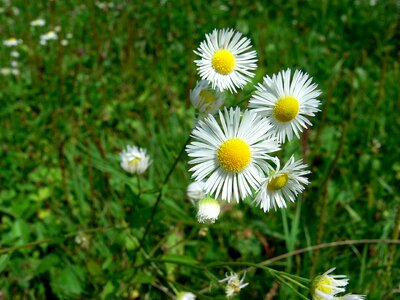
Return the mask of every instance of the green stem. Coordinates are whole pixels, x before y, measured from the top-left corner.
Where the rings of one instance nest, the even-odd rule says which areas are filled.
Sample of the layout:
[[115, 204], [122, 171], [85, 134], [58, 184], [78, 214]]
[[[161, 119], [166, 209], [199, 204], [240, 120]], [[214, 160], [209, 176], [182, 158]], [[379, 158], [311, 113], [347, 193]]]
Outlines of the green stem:
[[143, 236], [140, 241], [139, 244], [139, 248], [142, 248], [146, 238], [151, 228], [157, 209], [162, 197], [163, 191], [164, 188], [177, 165], [184, 152], [185, 148], [191, 137], [190, 138], [190, 134], [181, 149], [178, 155], [167, 174], [165, 178], [159, 191], [159, 193], [155, 203], [152, 210], [151, 215], [148, 222], [147, 223]]

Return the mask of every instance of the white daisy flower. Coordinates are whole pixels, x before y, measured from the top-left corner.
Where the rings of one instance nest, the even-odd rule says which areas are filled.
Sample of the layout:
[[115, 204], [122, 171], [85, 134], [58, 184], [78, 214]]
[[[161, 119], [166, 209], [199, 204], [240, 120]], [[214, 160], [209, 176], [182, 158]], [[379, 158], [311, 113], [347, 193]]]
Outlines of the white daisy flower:
[[300, 133], [307, 127], [312, 125], [306, 116], [313, 116], [319, 111], [320, 101], [316, 99], [321, 93], [316, 84], [312, 82], [312, 78], [306, 73], [296, 70], [291, 79], [291, 69], [273, 75], [272, 78], [265, 76], [263, 83], [257, 86], [257, 90], [249, 102], [249, 108], [253, 109], [267, 118], [271, 123], [280, 142], [285, 142], [286, 138], [290, 141], [293, 137], [293, 133], [299, 138]]
[[20, 55], [18, 51], [11, 51], [10, 55], [12, 56], [10, 57], [17, 58], [20, 56]]
[[336, 268], [332, 268], [320, 276], [318, 276], [314, 279], [312, 283], [312, 289], [311, 289], [313, 300], [337, 300], [336, 294], [346, 291], [344, 287], [348, 284], [349, 279], [344, 275], [328, 275]]
[[132, 174], [143, 174], [147, 169], [151, 162], [150, 158], [147, 154], [146, 149], [141, 148], [134, 146], [130, 146], [128, 145], [126, 150], [123, 150], [120, 154], [121, 161], [120, 166], [126, 171]]
[[44, 19], [38, 19], [31, 21], [30, 25], [34, 27], [41, 27], [45, 25], [46, 23]]
[[207, 223], [205, 222], [213, 223], [217, 220], [220, 213], [220, 205], [218, 201], [208, 196], [205, 197], [205, 198], [198, 201], [198, 210], [197, 214], [198, 222], [201, 223]]
[[57, 40], [58, 38], [58, 36], [56, 32], [54, 31], [50, 31], [40, 36], [40, 44], [43, 45], [47, 45], [47, 42], [51, 40]]
[[201, 43], [198, 49], [193, 51], [202, 58], [195, 61], [201, 78], [210, 81], [213, 88], [217, 88], [221, 91], [228, 89], [232, 92], [236, 92], [236, 88], [242, 88], [255, 74], [249, 71], [256, 69], [257, 65], [256, 51], [248, 51], [251, 47], [250, 40], [246, 37], [242, 37], [242, 34], [231, 29], [225, 29], [219, 30], [215, 29], [211, 34], [206, 34], [206, 40]]
[[19, 40], [13, 37], [3, 41], [3, 45], [7, 47], [12, 47], [17, 46], [22, 43], [22, 40]]
[[215, 114], [224, 103], [225, 99], [222, 93], [216, 90], [213, 90], [207, 80], [202, 80], [196, 83], [196, 87], [190, 91], [190, 99], [192, 104], [200, 113], [205, 114]]
[[196, 298], [196, 297], [193, 293], [189, 292], [181, 292], [177, 294], [175, 299], [178, 300], [195, 300]]
[[204, 190], [204, 182], [193, 182], [187, 186], [187, 197], [191, 202], [194, 206], [196, 202], [196, 201], [200, 200], [204, 198], [205, 198], [206, 194]]
[[12, 69], [7, 67], [3, 67], [5, 68], [0, 68], [0, 74], [4, 76], [7, 76], [11, 74], [12, 73]]
[[236, 273], [232, 272], [230, 274], [226, 274], [226, 278], [223, 279], [219, 281], [220, 283], [227, 282], [227, 284], [225, 290], [227, 298], [230, 298], [234, 296], [239, 293], [242, 288], [246, 287], [249, 283], [243, 283], [243, 282], [245, 278], [245, 273], [242, 278], [239, 281], [239, 277]]
[[353, 294], [350, 293], [340, 297], [337, 297], [337, 299], [342, 300], [361, 300], [365, 299], [366, 296], [365, 295], [361, 295]]
[[302, 164], [302, 160], [294, 161], [294, 156], [292, 155], [288, 162], [280, 170], [280, 163], [279, 159], [275, 158], [276, 165], [276, 169], [267, 171], [269, 174], [263, 181], [256, 197], [254, 201], [264, 212], [268, 211], [272, 208], [276, 209], [277, 205], [280, 208], [287, 207], [286, 201], [295, 202], [296, 196], [304, 190], [304, 185], [310, 184], [308, 180], [304, 175], [311, 173], [306, 169], [308, 165]]
[[193, 172], [192, 177], [197, 181], [205, 181], [205, 193], [229, 202], [233, 199], [238, 201], [252, 194], [252, 190], [258, 189], [263, 171], [269, 167], [268, 160], [272, 158], [267, 154], [279, 150], [279, 145], [275, 138], [271, 138], [269, 132], [271, 127], [266, 120], [254, 112], [246, 111], [242, 114], [239, 108], [224, 109], [224, 113], [219, 112], [220, 125], [212, 115], [198, 122], [191, 134], [194, 140], [186, 148], [188, 155], [191, 159], [188, 163], [195, 165], [189, 170]]

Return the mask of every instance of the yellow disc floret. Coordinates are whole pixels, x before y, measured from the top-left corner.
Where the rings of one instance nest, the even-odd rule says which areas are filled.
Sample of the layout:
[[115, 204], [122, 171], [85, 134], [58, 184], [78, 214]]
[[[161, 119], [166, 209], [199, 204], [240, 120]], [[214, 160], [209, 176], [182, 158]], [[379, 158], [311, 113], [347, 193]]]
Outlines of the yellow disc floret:
[[136, 157], [128, 161], [128, 165], [131, 167], [137, 167], [139, 164], [141, 159], [138, 157]]
[[285, 173], [282, 174], [277, 176], [271, 179], [273, 180], [269, 181], [267, 186], [268, 190], [273, 190], [273, 191], [282, 189], [287, 183], [288, 181], [288, 175]]
[[322, 275], [322, 276], [317, 277], [314, 282], [313, 287], [314, 298], [320, 300], [324, 300], [325, 298], [315, 293], [316, 290], [320, 291], [328, 295], [333, 295], [332, 281], [330, 277]]
[[212, 58], [212, 66], [216, 72], [217, 72], [223, 75], [227, 75], [231, 73], [235, 67], [236, 63], [235, 60], [235, 56], [228, 50], [224, 49], [220, 49], [215, 52]]
[[202, 99], [204, 100], [199, 103], [198, 107], [204, 109], [202, 110], [207, 111], [212, 108], [212, 106], [216, 101], [216, 99], [213, 93], [207, 90], [202, 90], [199, 94]]
[[249, 145], [244, 141], [238, 138], [233, 138], [224, 142], [219, 148], [217, 152], [217, 158], [220, 165], [223, 169], [229, 172], [237, 173], [245, 169], [248, 164], [250, 163], [251, 159], [251, 153]]
[[295, 98], [291, 96], [285, 96], [287, 97], [280, 98], [276, 103], [274, 108], [273, 109], [273, 113], [276, 119], [281, 122], [287, 122], [293, 120], [297, 115], [299, 111], [299, 101]]

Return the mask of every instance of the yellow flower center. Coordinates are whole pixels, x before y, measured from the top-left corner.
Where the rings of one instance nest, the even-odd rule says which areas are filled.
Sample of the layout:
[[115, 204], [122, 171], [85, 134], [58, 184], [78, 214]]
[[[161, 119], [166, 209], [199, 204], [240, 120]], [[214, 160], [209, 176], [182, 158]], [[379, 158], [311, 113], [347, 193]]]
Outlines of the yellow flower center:
[[[319, 279], [318, 277], [314, 286], [314, 290], [318, 290], [329, 295], [332, 295], [333, 293], [332, 285], [332, 281], [330, 277], [328, 276], [320, 276]], [[319, 300], [321, 300], [325, 299], [324, 297], [320, 296], [314, 292], [314, 297]]]
[[199, 95], [203, 98], [203, 101], [200, 102], [198, 106], [200, 106], [197, 108], [203, 108], [204, 111], [207, 111], [213, 107], [211, 106], [215, 103], [216, 99], [213, 94], [213, 93], [207, 90], [202, 90]]
[[249, 145], [244, 141], [238, 138], [233, 138], [224, 142], [219, 148], [217, 152], [217, 156], [220, 166], [228, 172], [237, 173], [245, 169], [250, 162], [251, 158], [251, 153]]
[[277, 120], [281, 122], [287, 122], [293, 120], [297, 115], [299, 111], [299, 104], [298, 100], [291, 96], [287, 96], [287, 97], [280, 98], [276, 103], [273, 112]]
[[139, 165], [140, 159], [139, 157], [136, 157], [134, 158], [130, 160], [129, 159], [128, 165], [131, 167], [137, 167]]
[[267, 186], [268, 190], [272, 190], [273, 191], [282, 189], [287, 183], [288, 181], [288, 175], [285, 173], [282, 174], [275, 177], [269, 182]]
[[223, 75], [227, 75], [231, 73], [233, 70], [236, 64], [234, 55], [229, 50], [221, 49], [215, 52], [212, 58], [212, 66], [216, 72], [217, 72]]

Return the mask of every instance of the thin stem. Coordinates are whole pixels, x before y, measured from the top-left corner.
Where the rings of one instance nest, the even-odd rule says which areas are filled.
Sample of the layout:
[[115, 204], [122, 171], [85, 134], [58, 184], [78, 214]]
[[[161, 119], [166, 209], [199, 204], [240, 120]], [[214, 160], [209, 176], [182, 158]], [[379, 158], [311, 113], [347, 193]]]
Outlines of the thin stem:
[[181, 149], [178, 155], [167, 174], [163, 182], [152, 210], [151, 215], [148, 222], [147, 223], [143, 236], [140, 241], [139, 244], [139, 248], [142, 248], [146, 238], [151, 228], [157, 209], [162, 197], [163, 191], [164, 188], [177, 165], [184, 152], [185, 148], [191, 137], [190, 138], [190, 134]]

